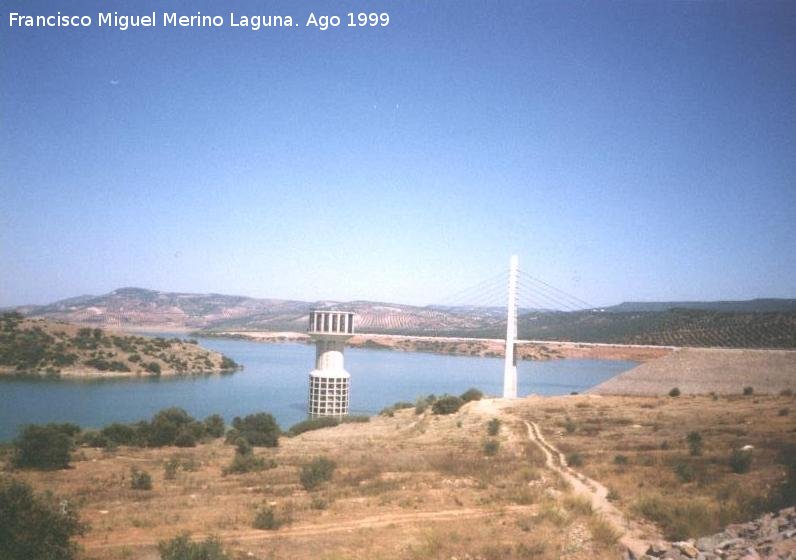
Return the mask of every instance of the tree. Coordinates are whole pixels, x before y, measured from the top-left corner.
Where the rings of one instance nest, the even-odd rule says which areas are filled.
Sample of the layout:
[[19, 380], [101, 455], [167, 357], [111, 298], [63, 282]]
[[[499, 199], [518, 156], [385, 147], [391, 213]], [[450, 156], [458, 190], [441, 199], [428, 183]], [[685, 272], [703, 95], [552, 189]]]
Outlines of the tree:
[[20, 435], [14, 442], [15, 453], [13, 463], [17, 467], [50, 470], [69, 468], [70, 452], [74, 446], [72, 425], [49, 424], [44, 426], [34, 425], [29, 425], [25, 427]]
[[202, 436], [204, 430], [203, 426], [187, 413], [184, 409], [177, 407], [171, 407], [160, 411], [154, 416], [150, 424], [147, 442], [149, 446], [157, 447], [175, 444], [177, 438], [188, 430], [193, 435], [194, 445], [197, 438]]
[[236, 417], [233, 421], [233, 426], [238, 432], [237, 436], [245, 438], [252, 446], [277, 447], [278, 443], [278, 438], [280, 433], [280, 429], [276, 421], [272, 415], [267, 413], [258, 413], [242, 418]]
[[72, 560], [76, 554], [76, 546], [71, 540], [72, 536], [81, 535], [85, 532], [86, 526], [80, 522], [75, 511], [65, 502], [60, 503], [50, 494], [38, 497], [28, 485], [12, 479], [0, 479], [0, 558], [7, 560], [33, 560], [37, 559], [56, 560]]
[[218, 414], [214, 414], [205, 418], [204, 423], [205, 430], [207, 435], [214, 438], [223, 437], [225, 430], [225, 423], [223, 417]]

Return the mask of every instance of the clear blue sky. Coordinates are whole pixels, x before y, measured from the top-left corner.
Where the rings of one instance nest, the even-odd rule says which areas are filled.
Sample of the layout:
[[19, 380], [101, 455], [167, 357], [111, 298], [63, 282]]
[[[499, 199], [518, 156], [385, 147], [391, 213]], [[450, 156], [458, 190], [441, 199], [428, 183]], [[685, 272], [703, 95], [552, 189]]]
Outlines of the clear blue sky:
[[[122, 286], [302, 299], [372, 299], [426, 305], [505, 269], [511, 253], [520, 254], [521, 269], [600, 306], [621, 301], [796, 297], [796, 2], [491, 2], [454, 0], [373, 2], [48, 1], [1, 0], [0, 11], [0, 305], [42, 303], [80, 294], [100, 294]], [[390, 12], [391, 26], [378, 30], [242, 29], [8, 29], [8, 12], [89, 14], [116, 9], [123, 13], [290, 14], [303, 24], [308, 12], [345, 14], [351, 8]]]

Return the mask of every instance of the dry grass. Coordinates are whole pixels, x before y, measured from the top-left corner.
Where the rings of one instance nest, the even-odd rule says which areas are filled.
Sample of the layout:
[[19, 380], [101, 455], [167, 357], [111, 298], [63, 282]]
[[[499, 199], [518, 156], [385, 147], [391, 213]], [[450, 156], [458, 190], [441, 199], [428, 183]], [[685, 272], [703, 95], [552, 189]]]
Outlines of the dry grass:
[[[281, 439], [278, 449], [255, 449], [256, 455], [277, 465], [262, 472], [223, 475], [236, 450], [220, 440], [191, 449], [120, 449], [108, 452], [83, 448], [75, 453], [72, 470], [43, 473], [28, 471], [11, 473], [41, 490], [50, 490], [76, 504], [91, 529], [83, 540], [83, 560], [157, 559], [154, 543], [187, 531], [198, 537], [216, 533], [233, 553], [248, 558], [464, 558], [617, 558], [617, 532], [584, 499], [574, 496], [560, 477], [545, 467], [543, 453], [527, 440], [524, 426], [517, 418], [503, 413], [497, 453], [491, 456], [484, 452], [485, 424], [496, 415], [473, 402], [451, 416], [415, 415], [412, 409], [396, 411], [393, 417], [379, 417], [366, 424], [347, 424]], [[610, 500], [631, 516], [655, 520], [669, 537], [713, 533], [724, 524], [753, 517], [785, 474], [775, 457], [784, 444], [796, 442], [796, 424], [792, 415], [779, 415], [780, 409], [793, 406], [793, 396], [637, 398], [574, 396], [523, 400], [513, 412], [539, 423], [547, 440], [568, 455], [577, 454], [582, 462], [581, 471], [612, 489]], [[322, 455], [337, 463], [333, 480], [308, 493], [298, 481], [301, 466]], [[733, 473], [728, 461], [732, 449], [753, 444], [752, 470], [744, 474]], [[132, 491], [129, 477], [133, 466], [152, 474], [153, 490]], [[281, 524], [277, 530], [252, 529], [257, 512], [269, 510]], [[701, 455], [691, 455], [686, 437], [693, 430], [702, 435]]]
[[[83, 559], [158, 558], [154, 544], [187, 530], [196, 537], [216, 533], [234, 553], [249, 558], [440, 558], [461, 557], [504, 558], [615, 557], [615, 545], [591, 540], [588, 519], [561, 506], [563, 521], [536, 511], [552, 507], [548, 490], [562, 487], [557, 477], [545, 469], [542, 453], [525, 439], [521, 426], [506, 419], [497, 437], [501, 444], [493, 457], [483, 452], [486, 418], [466, 406], [459, 413], [444, 417], [414, 414], [413, 410], [397, 411], [393, 417], [378, 417], [366, 424], [347, 424], [281, 439], [278, 449], [255, 448], [254, 454], [277, 466], [261, 472], [222, 475], [234, 456], [234, 447], [219, 440], [190, 449], [142, 449], [122, 447], [114, 451], [81, 448], [73, 455], [73, 469], [45, 473], [23, 470], [12, 475], [32, 483], [37, 490], [50, 490], [75, 503], [91, 529], [83, 540]], [[332, 481], [309, 493], [303, 489], [299, 480], [300, 467], [320, 455], [338, 464]], [[139, 492], [129, 488], [132, 466], [152, 474], [153, 490]], [[251, 528], [258, 512], [270, 510], [282, 525], [277, 530], [258, 530]]]
[[[540, 425], [546, 438], [568, 456], [578, 455], [581, 464], [578, 468], [610, 489], [610, 499], [624, 511], [656, 522], [668, 537], [679, 539], [717, 532], [729, 523], [749, 520], [764, 511], [786, 475], [784, 469], [777, 461], [782, 448], [796, 443], [796, 423], [790, 415], [780, 415], [779, 410], [793, 405], [793, 396], [738, 396], [626, 397], [572, 396], [525, 401], [516, 411]], [[751, 470], [743, 474], [734, 473], [729, 462], [732, 451], [747, 445], [753, 446]], [[687, 439], [689, 432], [698, 432], [702, 439], [701, 454], [692, 455]]]

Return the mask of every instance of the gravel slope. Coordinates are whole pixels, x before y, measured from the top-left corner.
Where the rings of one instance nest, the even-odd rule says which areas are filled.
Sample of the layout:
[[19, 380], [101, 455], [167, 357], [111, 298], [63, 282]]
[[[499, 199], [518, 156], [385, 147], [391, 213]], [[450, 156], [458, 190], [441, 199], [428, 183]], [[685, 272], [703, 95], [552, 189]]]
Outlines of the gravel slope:
[[682, 348], [666, 356], [642, 364], [591, 389], [590, 393], [610, 395], [662, 395], [677, 386], [683, 394], [703, 394], [713, 392], [720, 394], [737, 394], [742, 392], [744, 387], [750, 386], [758, 393], [778, 393], [786, 388], [796, 391], [796, 351], [776, 350], [710, 349]]

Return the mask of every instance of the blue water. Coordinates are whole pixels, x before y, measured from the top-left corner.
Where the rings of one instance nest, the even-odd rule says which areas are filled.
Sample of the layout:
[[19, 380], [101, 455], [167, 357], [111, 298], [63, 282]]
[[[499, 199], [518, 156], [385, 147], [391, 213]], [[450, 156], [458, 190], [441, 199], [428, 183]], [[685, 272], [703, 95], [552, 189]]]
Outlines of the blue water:
[[[148, 418], [163, 407], [180, 406], [199, 419], [218, 412], [228, 421], [237, 416], [263, 411], [272, 413], [284, 429], [305, 418], [308, 374], [314, 364], [314, 346], [299, 344], [268, 344], [226, 339], [199, 339], [201, 345], [225, 353], [246, 368], [233, 374], [174, 378], [79, 381], [0, 379], [0, 442], [13, 438], [22, 424], [71, 421], [85, 427], [99, 427], [114, 422], [129, 422]], [[420, 394], [460, 394], [472, 386], [492, 396], [502, 393], [503, 359], [364, 349], [346, 349], [345, 366], [351, 374], [351, 413], [372, 414], [399, 400], [413, 401]], [[598, 360], [556, 360], [544, 362], [521, 361], [518, 368], [519, 394], [557, 395], [583, 391], [634, 366], [635, 362]]]

